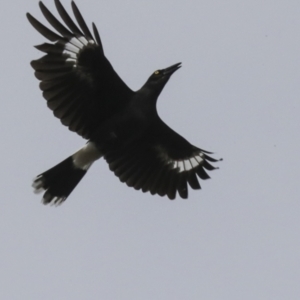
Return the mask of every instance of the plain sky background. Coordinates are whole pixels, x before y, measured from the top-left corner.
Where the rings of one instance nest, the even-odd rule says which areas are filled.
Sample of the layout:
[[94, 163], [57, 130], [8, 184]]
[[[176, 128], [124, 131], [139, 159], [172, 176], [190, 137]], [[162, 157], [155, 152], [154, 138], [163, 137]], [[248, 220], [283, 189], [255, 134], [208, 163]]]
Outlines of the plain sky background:
[[[15, 300], [76, 300], [80, 299], [135, 300], [169, 299], [208, 300], [300, 300], [300, 161], [299, 157], [300, 65], [300, 1], [187, 0], [183, 1], [159, 0], [146, 1], [138, 0], [76, 0], [87, 23], [95, 22], [99, 30], [106, 55], [125, 82], [134, 90], [139, 89], [154, 70], [182, 61], [183, 67], [174, 74], [159, 98], [158, 111], [165, 122], [190, 141], [201, 148], [215, 152], [215, 157], [223, 157], [225, 161], [218, 163], [220, 169], [210, 173], [212, 179], [202, 183], [202, 191], [190, 191], [188, 200], [177, 199], [173, 201], [134, 190], [121, 183], [108, 168], [104, 160], [97, 162], [65, 203], [59, 207], [43, 206], [40, 201], [41, 196], [32, 194], [31, 182], [34, 176], [52, 166], [71, 154], [86, 142], [63, 126], [47, 108], [29, 63], [42, 55], [33, 46], [47, 41], [27, 23], [24, 13], [28, 12], [46, 24], [36, 1], [13, 0], [0, 2], [1, 51], [1, 88], [0, 117], [2, 136], [0, 180], [1, 196], [0, 223], [0, 299]], [[53, 0], [44, 4], [57, 16]], [[63, 0], [63, 4], [70, 13], [70, 0]]]

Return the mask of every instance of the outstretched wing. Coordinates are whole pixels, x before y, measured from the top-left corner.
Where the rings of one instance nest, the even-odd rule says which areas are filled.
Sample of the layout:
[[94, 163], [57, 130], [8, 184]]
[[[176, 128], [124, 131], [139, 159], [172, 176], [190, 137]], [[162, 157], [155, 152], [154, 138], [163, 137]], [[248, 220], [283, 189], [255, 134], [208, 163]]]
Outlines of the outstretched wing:
[[99, 124], [119, 111], [125, 106], [134, 92], [130, 90], [114, 70], [105, 56], [98, 31], [93, 22], [94, 38], [89, 30], [78, 9], [72, 0], [72, 7], [74, 15], [79, 27], [74, 22], [70, 17], [62, 5], [59, 0], [55, 0], [55, 4], [59, 14], [65, 25], [58, 21], [42, 2], [39, 3], [42, 13], [50, 24], [59, 34], [56, 33], [47, 28], [28, 13], [27, 17], [32, 26], [41, 34], [53, 43], [45, 43], [35, 47], [39, 50], [47, 54], [41, 58], [30, 62], [35, 71], [35, 76], [41, 81], [40, 86], [48, 106], [61, 121], [65, 125], [72, 131], [74, 131], [85, 138], [89, 138]]
[[194, 146], [170, 128], [159, 119], [153, 128], [129, 143], [125, 143], [116, 147], [104, 148], [104, 157], [108, 163], [110, 168], [120, 180], [129, 186], [144, 192], [150, 191], [151, 194], [167, 195], [169, 199], [175, 199], [177, 193], [185, 200], [188, 196], [188, 185], [193, 189], [201, 189], [198, 178], [205, 180], [211, 177], [205, 171], [217, 169], [208, 162], [216, 162], [219, 161], [209, 156], [211, 153]]

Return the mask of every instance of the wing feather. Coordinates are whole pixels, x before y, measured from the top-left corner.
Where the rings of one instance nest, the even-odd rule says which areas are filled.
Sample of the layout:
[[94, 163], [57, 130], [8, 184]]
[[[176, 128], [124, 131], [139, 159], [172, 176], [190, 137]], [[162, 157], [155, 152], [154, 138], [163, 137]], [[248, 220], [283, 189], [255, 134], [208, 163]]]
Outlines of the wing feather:
[[52, 31], [42, 24], [32, 16], [28, 13], [27, 12], [27, 17], [32, 26], [42, 35], [46, 38], [51, 41], [57, 41], [62, 40], [62, 37]]
[[61, 24], [47, 8], [42, 2], [39, 2], [39, 5], [41, 10], [43, 14], [46, 19], [54, 29], [55, 29], [63, 36], [69, 39], [70, 39], [74, 37], [74, 34], [69, 31], [66, 27]]
[[86, 37], [91, 40], [94, 40], [91, 33], [86, 24], [79, 10], [74, 1], [71, 2], [71, 3], [74, 15], [81, 29]]
[[35, 72], [36, 78], [41, 81], [40, 86], [44, 97], [48, 102], [48, 106], [53, 112], [56, 117], [60, 118], [62, 123], [85, 138], [89, 139], [97, 128], [104, 122], [116, 114], [124, 108], [130, 100], [134, 93], [122, 80], [114, 70], [104, 54], [100, 37], [96, 27], [93, 23], [93, 29], [96, 41], [95, 41], [82, 16], [74, 2], [72, 2], [72, 8], [75, 18], [79, 25], [78, 27], [63, 7], [59, 0], [55, 0], [55, 5], [63, 23], [56, 18], [42, 2], [40, 2], [40, 8], [45, 18], [58, 34], [48, 28], [28, 13], [27, 17], [32, 26], [41, 34], [53, 43], [45, 43], [35, 47], [46, 54], [39, 59], [32, 61], [31, 65]]
[[77, 36], [84, 36], [84, 35], [78, 27], [71, 18], [67, 12], [64, 8], [59, 0], [55, 0], [55, 4], [58, 12], [60, 16], [64, 22], [73, 33]]
[[95, 24], [93, 22], [92, 24], [93, 30], [95, 38], [99, 46], [102, 50], [102, 54], [104, 55], [104, 53], [101, 40], [98, 30]]
[[[183, 199], [188, 198], [188, 186], [192, 189], [201, 189], [198, 177], [203, 180], [210, 178], [204, 169], [211, 171], [217, 169], [206, 160], [207, 152], [192, 145], [182, 137], [170, 128], [159, 119], [152, 128], [130, 141], [126, 140], [126, 136], [120, 136], [120, 141], [110, 147], [104, 147], [104, 157], [108, 163], [110, 168], [120, 180], [129, 186], [141, 191], [162, 196], [167, 195], [169, 199], [175, 199], [177, 193]], [[219, 161], [211, 157], [210, 160]]]

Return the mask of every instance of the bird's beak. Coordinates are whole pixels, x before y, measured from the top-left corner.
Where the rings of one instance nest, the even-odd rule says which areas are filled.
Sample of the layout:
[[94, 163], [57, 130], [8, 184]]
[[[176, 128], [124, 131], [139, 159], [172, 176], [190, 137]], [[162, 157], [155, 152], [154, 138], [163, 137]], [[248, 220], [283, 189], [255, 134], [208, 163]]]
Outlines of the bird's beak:
[[167, 75], [169, 77], [176, 71], [181, 67], [181, 63], [176, 63], [178, 64], [175, 64], [165, 69], [164, 69], [163, 73], [164, 71], [164, 75]]

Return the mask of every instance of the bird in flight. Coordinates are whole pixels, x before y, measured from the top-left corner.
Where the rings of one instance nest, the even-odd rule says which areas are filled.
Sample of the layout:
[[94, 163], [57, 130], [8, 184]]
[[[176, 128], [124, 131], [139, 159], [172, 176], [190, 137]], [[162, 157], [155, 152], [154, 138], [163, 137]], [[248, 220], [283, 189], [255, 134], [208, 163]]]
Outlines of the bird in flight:
[[75, 153], [55, 166], [36, 177], [32, 183], [36, 192], [44, 191], [42, 200], [44, 204], [61, 204], [70, 194], [94, 162], [102, 157], [106, 160], [111, 171], [123, 182], [137, 190], [175, 199], [177, 193], [185, 200], [188, 196], [188, 185], [193, 189], [201, 189], [198, 177], [204, 180], [210, 178], [206, 171], [216, 169], [210, 162], [219, 161], [208, 155], [212, 152], [205, 151], [191, 144], [162, 121], [157, 112], [156, 105], [159, 96], [172, 74], [182, 66], [180, 62], [167, 68], [156, 70], [138, 91], [132, 91], [117, 74], [106, 57], [98, 31], [94, 23], [92, 35], [75, 3], [72, 1], [71, 5], [77, 24], [72, 19], [59, 1], [55, 0], [55, 5], [63, 23], [50, 12], [43, 3], [39, 2], [40, 9], [46, 19], [56, 32], [49, 29], [28, 13], [27, 17], [32, 26], [50, 42], [35, 47], [46, 55], [31, 62], [48, 107], [53, 111], [54, 116], [60, 119], [61, 123], [87, 140], [85, 146]]

